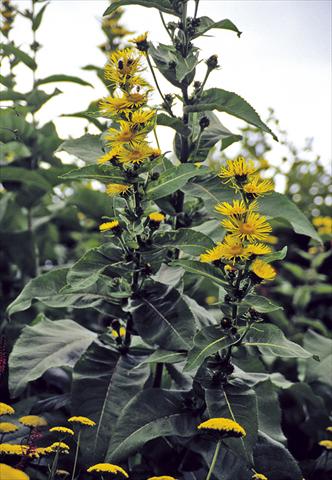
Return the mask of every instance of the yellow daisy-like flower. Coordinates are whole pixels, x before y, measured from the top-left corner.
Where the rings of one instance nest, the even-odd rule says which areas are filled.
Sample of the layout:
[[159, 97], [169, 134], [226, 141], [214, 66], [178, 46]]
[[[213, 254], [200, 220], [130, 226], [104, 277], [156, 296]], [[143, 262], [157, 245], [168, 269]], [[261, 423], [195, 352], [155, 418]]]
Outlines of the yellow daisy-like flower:
[[218, 245], [217, 245], [211, 249], [208, 250], [204, 253], [200, 255], [200, 261], [204, 263], [210, 263], [221, 259], [222, 257], [222, 248], [220, 248], [220, 244]]
[[326, 428], [326, 432], [327, 431], [330, 433], [332, 433], [332, 426], [330, 426]]
[[108, 128], [108, 133], [105, 137], [106, 140], [110, 141], [111, 145], [118, 146], [125, 144], [133, 144], [138, 141], [143, 140], [146, 135], [146, 132], [141, 132], [136, 129], [129, 123], [125, 121], [120, 121], [120, 130], [113, 128]]
[[273, 235], [267, 235], [265, 239], [264, 240], [265, 242], [270, 244], [273, 245], [274, 245], [278, 243], [278, 237], [277, 237]]
[[134, 143], [131, 149], [123, 148], [119, 154], [118, 158], [120, 163], [124, 164], [128, 163], [135, 164], [139, 164], [151, 157], [155, 154], [155, 150], [150, 147], [147, 143], [143, 142], [144, 143]]
[[148, 32], [144, 32], [146, 33], [141, 34], [135, 38], [128, 41], [131, 43], [137, 44], [136, 45], [137, 47], [142, 44], [147, 42], [147, 40]]
[[50, 432], [54, 432], [67, 434], [70, 435], [74, 435], [74, 431], [72, 429], [65, 427], [60, 426], [56, 426], [49, 429]]
[[54, 442], [53, 444], [48, 447], [47, 447], [50, 451], [54, 452], [58, 451], [62, 453], [69, 453], [70, 447], [66, 443], [62, 442]]
[[99, 101], [99, 109], [102, 114], [106, 116], [112, 116], [121, 114], [126, 113], [130, 111], [127, 100], [125, 95], [120, 97], [116, 96], [109, 96]]
[[108, 184], [106, 188], [106, 191], [109, 196], [113, 197], [128, 193], [128, 191], [133, 187], [130, 185], [120, 184], [110, 183], [112, 184]]
[[10, 422], [0, 422], [0, 432], [3, 433], [10, 433], [14, 432], [18, 430], [18, 427], [14, 424]]
[[220, 203], [215, 206], [215, 210], [219, 213], [226, 216], [239, 216], [244, 214], [247, 212], [247, 208], [243, 200], [233, 200], [232, 204], [225, 202]]
[[251, 266], [251, 271], [258, 277], [263, 280], [272, 281], [276, 276], [276, 270], [269, 264], [260, 259], [255, 259]]
[[26, 426], [30, 427], [30, 428], [46, 426], [48, 424], [47, 423], [46, 419], [40, 416], [34, 415], [29, 415], [19, 418], [19, 422]]
[[265, 255], [271, 253], [272, 251], [271, 247], [262, 243], [252, 243], [254, 244], [247, 245], [246, 250], [249, 253], [253, 255]]
[[121, 146], [116, 146], [110, 150], [97, 160], [97, 162], [99, 165], [104, 164], [117, 158], [121, 150]]
[[38, 455], [39, 456], [45, 456], [54, 453], [53, 449], [50, 448], [52, 447], [39, 447], [35, 449], [35, 451]]
[[255, 472], [253, 476], [252, 475], [252, 480], [268, 480], [268, 476], [267, 478], [265, 475], [258, 473]]
[[130, 116], [129, 120], [132, 125], [140, 125], [148, 123], [154, 120], [156, 114], [155, 110], [146, 110], [140, 109], [138, 110], [133, 112]]
[[165, 215], [159, 212], [153, 212], [148, 215], [149, 220], [150, 220], [156, 223], [160, 223], [165, 220]]
[[245, 429], [239, 424], [235, 421], [227, 418], [212, 418], [208, 420], [201, 423], [197, 428], [201, 430], [215, 431], [226, 434], [228, 436], [242, 437], [246, 436]]
[[[68, 419], [68, 422], [73, 423], [74, 423], [90, 427], [94, 427], [96, 424], [95, 422], [87, 417], [81, 416], [73, 416]], [[111, 223], [115, 223], [113, 222], [108, 222]]]
[[240, 181], [245, 181], [249, 175], [255, 173], [256, 169], [253, 161], [246, 161], [243, 156], [239, 156], [236, 160], [232, 161], [233, 160], [226, 160], [226, 167], [221, 167], [219, 174], [219, 177], [228, 181], [234, 179]]
[[176, 480], [175, 477], [164, 475], [162, 476], [158, 476], [150, 477], [146, 480]]
[[126, 99], [128, 107], [133, 108], [137, 108], [141, 107], [145, 104], [147, 103], [147, 93], [131, 92], [133, 93], [127, 93], [126, 95]]
[[0, 416], [7, 415], [11, 415], [15, 413], [15, 412], [14, 408], [7, 404], [0, 402]]
[[323, 447], [328, 450], [332, 450], [332, 440], [323, 440], [319, 442], [319, 445]]
[[108, 463], [102, 463], [91, 466], [87, 470], [87, 472], [91, 473], [92, 472], [105, 473], [122, 474], [124, 477], [129, 478], [129, 476], [127, 472], [121, 467], [120, 466]]
[[[100, 232], [104, 232], [114, 230], [118, 228], [119, 226], [120, 225], [118, 220], [112, 220], [114, 221], [102, 223], [99, 227]], [[71, 417], [74, 418], [85, 418], [83, 417]], [[69, 421], [71, 421], [70, 419]]]
[[0, 464], [0, 479], [3, 480], [30, 480], [30, 477], [25, 473], [21, 470], [17, 469], [5, 464], [1, 463]]
[[238, 237], [242, 240], [246, 240], [250, 242], [260, 241], [264, 241], [265, 239], [272, 230], [271, 226], [266, 220], [266, 216], [261, 216], [257, 213], [251, 211], [247, 214], [246, 219], [242, 220], [234, 217], [231, 217], [222, 221], [221, 223], [223, 227], [234, 235]]
[[7, 444], [4, 443], [0, 444], [0, 454], [13, 455], [17, 455], [21, 456], [26, 454], [28, 450], [29, 447], [27, 445], [11, 444]]
[[272, 181], [270, 180], [263, 180], [257, 175], [256, 175], [247, 183], [243, 186], [243, 190], [252, 197], [256, 198], [274, 190], [274, 185]]
[[113, 51], [110, 57], [110, 63], [106, 65], [104, 74], [106, 79], [112, 83], [117, 84], [120, 88], [126, 85], [131, 78], [136, 75], [144, 69], [141, 64], [142, 56], [138, 52], [131, 48], [128, 48], [124, 50], [119, 50]]
[[318, 233], [322, 235], [326, 234], [327, 235], [332, 235], [332, 217], [326, 216], [324, 217], [320, 216], [313, 219], [313, 223], [318, 229]]
[[219, 248], [218, 251], [222, 258], [233, 262], [234, 263], [239, 260], [244, 260], [249, 258], [250, 254], [238, 238], [230, 235], [228, 235], [224, 238], [223, 242], [218, 245]]

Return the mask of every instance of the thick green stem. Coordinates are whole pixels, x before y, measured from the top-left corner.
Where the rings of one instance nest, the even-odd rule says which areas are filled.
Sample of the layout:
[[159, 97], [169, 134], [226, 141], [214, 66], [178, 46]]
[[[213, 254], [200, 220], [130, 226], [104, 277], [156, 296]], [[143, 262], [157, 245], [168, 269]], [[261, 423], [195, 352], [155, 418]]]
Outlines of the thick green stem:
[[74, 463], [71, 480], [74, 480], [75, 476], [77, 463], [78, 459], [79, 449], [80, 444], [81, 430], [80, 430], [78, 434], [77, 441], [75, 456]]
[[[217, 443], [213, 458], [212, 460], [208, 474], [206, 478], [206, 480], [210, 480], [212, 476], [218, 457], [221, 445], [221, 441], [220, 439]], [[221, 480], [220, 478], [219, 480]]]
[[154, 69], [149, 55], [147, 51], [146, 55], [147, 61], [154, 80], [156, 86], [159, 93], [163, 100], [165, 108], [167, 108], [168, 113], [173, 117], [174, 117], [174, 115], [171, 109], [168, 105], [167, 100], [166, 100], [164, 95], [162, 92], [160, 87], [156, 76], [154, 70]]
[[61, 449], [57, 448], [55, 456], [53, 461], [49, 478], [49, 480], [53, 480], [56, 472], [59, 456], [59, 452], [60, 450]]

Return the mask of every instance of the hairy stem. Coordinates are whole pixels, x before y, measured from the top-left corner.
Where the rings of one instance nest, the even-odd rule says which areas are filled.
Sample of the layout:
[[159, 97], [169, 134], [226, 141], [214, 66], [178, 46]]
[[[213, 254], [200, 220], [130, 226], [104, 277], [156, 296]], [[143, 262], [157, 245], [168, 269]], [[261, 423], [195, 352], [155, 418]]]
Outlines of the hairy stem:
[[206, 480], [210, 480], [212, 476], [218, 457], [221, 445], [221, 441], [220, 439], [217, 443], [214, 454], [209, 470]]

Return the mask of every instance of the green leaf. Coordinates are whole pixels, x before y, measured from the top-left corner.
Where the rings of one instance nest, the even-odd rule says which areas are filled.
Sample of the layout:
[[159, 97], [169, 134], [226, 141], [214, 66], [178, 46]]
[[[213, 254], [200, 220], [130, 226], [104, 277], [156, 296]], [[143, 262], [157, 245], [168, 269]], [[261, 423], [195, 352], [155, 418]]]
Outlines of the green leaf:
[[30, 107], [32, 112], [35, 112], [39, 110], [43, 105], [54, 97], [62, 93], [59, 89], [56, 88], [53, 92], [49, 94], [45, 92], [42, 90], [35, 89], [28, 94], [26, 95], [26, 99], [29, 107]]
[[190, 349], [195, 331], [195, 320], [189, 308], [179, 292], [173, 288], [157, 282], [155, 282], [144, 288], [143, 296], [132, 301], [131, 310], [133, 317], [135, 327], [143, 339], [148, 343], [152, 345], [157, 345], [162, 348], [168, 350], [186, 350]]
[[124, 176], [120, 168], [113, 167], [106, 165], [88, 165], [81, 168], [76, 168], [61, 176], [61, 178], [70, 180], [74, 180], [91, 179], [98, 180], [102, 182], [106, 182], [123, 183], [125, 180]]
[[170, 248], [177, 248], [190, 255], [197, 256], [204, 252], [205, 249], [211, 248], [215, 245], [210, 239], [210, 238], [203, 234], [190, 229], [182, 228], [176, 231], [172, 231], [158, 232], [153, 238], [153, 245], [158, 246]]
[[92, 85], [88, 82], [84, 80], [79, 77], [61, 74], [55, 74], [50, 76], [49, 76], [42, 79], [38, 79], [36, 83], [36, 86], [43, 85], [43, 84], [63, 82], [69, 82], [79, 84], [83, 86], [88, 86], [92, 87]]
[[37, 65], [34, 59], [32, 58], [27, 54], [18, 48], [13, 45], [12, 43], [6, 44], [1, 43], [0, 48], [6, 56], [10, 55], [14, 55], [17, 60], [23, 63], [28, 67], [33, 70], [37, 70]]
[[13, 161], [19, 159], [26, 158], [31, 156], [31, 152], [28, 147], [24, 144], [16, 141], [5, 143], [0, 142], [0, 161], [5, 163], [5, 162], [9, 163], [9, 161]]
[[184, 393], [165, 390], [155, 388], [145, 390], [138, 394], [127, 405], [123, 410], [117, 422], [106, 457], [106, 462], [118, 462], [122, 460], [127, 459], [129, 455], [137, 451], [150, 440], [161, 437], [169, 436], [190, 437], [196, 433], [197, 420], [191, 411], [186, 411], [184, 405]]
[[220, 215], [213, 209], [217, 203], [226, 201], [229, 202], [238, 197], [234, 194], [234, 190], [227, 185], [223, 184], [219, 178], [215, 176], [207, 176], [204, 178], [198, 178], [189, 183], [181, 188], [181, 190], [188, 194], [203, 200], [206, 209], [210, 216], [216, 218], [220, 221]]
[[309, 329], [304, 336], [304, 347], [313, 354], [314, 358], [321, 358], [319, 363], [312, 359], [307, 360], [305, 366], [305, 378], [308, 383], [320, 382], [328, 385], [332, 387], [331, 371], [332, 353], [332, 342], [331, 338], [327, 338]]
[[308, 236], [316, 240], [320, 243], [322, 242], [320, 237], [310, 222], [298, 207], [286, 196], [277, 192], [273, 192], [267, 195], [262, 199], [259, 200], [259, 209], [260, 213], [268, 217], [277, 218], [285, 220], [290, 224], [295, 232], [301, 234]]
[[274, 325], [270, 324], [260, 324], [255, 325], [250, 329], [242, 343], [240, 346], [257, 347], [262, 354], [269, 356], [279, 356], [287, 358], [309, 358], [313, 356], [312, 354], [297, 344], [288, 340], [280, 329]]
[[263, 123], [258, 114], [248, 102], [238, 95], [232, 92], [217, 88], [212, 88], [205, 91], [197, 103], [186, 107], [186, 112], [219, 110], [217, 111], [224, 112], [241, 119], [272, 135], [275, 140], [278, 140], [276, 136], [264, 122]]
[[9, 383], [11, 394], [15, 397], [19, 395], [24, 389], [28, 383], [41, 377], [49, 368], [64, 367], [72, 367], [95, 338], [96, 334], [85, 328], [73, 321], [69, 319], [53, 321], [41, 314], [37, 318], [32, 326], [25, 326], [21, 334], [15, 344], [9, 358]]
[[183, 56], [177, 53], [176, 58], [176, 78], [180, 83], [194, 70], [198, 63], [198, 56], [197, 52], [193, 51], [186, 56], [188, 57], [183, 57]]
[[248, 306], [260, 313], [265, 313], [272, 312], [278, 310], [283, 309], [283, 307], [275, 304], [265, 297], [258, 295], [247, 295], [241, 303], [241, 306]]
[[286, 247], [288, 246], [284, 246], [281, 250], [273, 252], [273, 253], [259, 257], [267, 263], [270, 263], [278, 260], [282, 260], [286, 257], [288, 248]]
[[233, 31], [238, 34], [236, 36], [240, 37], [242, 33], [238, 29], [229, 19], [225, 19], [218, 22], [214, 22], [213, 20], [206, 16], [198, 17], [199, 23], [198, 27], [196, 27], [196, 32], [193, 38], [196, 38], [202, 35], [211, 29], [224, 29]]
[[46, 192], [52, 190], [52, 185], [48, 182], [36, 171], [32, 171], [22, 167], [7, 166], [9, 167], [2, 167], [0, 174], [0, 180], [3, 182], [9, 181], [22, 183], [30, 187], [35, 187]]
[[73, 372], [72, 397], [72, 411], [78, 411], [83, 415], [94, 420], [97, 424], [95, 429], [86, 429], [83, 435], [83, 450], [86, 461], [93, 461], [97, 458], [104, 458], [117, 420], [126, 404], [138, 393], [142, 390], [150, 374], [150, 369], [147, 365], [143, 366], [143, 356], [134, 356], [129, 354], [121, 355], [116, 347], [104, 344], [100, 340], [96, 340], [87, 350], [75, 366]]
[[147, 364], [161, 363], [172, 364], [180, 362], [184, 360], [186, 355], [185, 353], [179, 352], [170, 351], [168, 350], [158, 349], [154, 352], [138, 365], [142, 365]]
[[100, 139], [100, 135], [96, 135], [86, 134], [79, 138], [75, 139], [68, 140], [64, 142], [58, 147], [57, 152], [64, 151], [88, 163], [94, 163], [95, 165], [97, 159], [103, 155], [102, 145]]
[[277, 390], [272, 381], [268, 379], [256, 385], [255, 389], [258, 405], [258, 418], [259, 430], [273, 439], [279, 442], [284, 442], [286, 439], [281, 428], [281, 410], [278, 397]]
[[181, 267], [190, 273], [195, 274], [199, 276], [203, 276], [209, 279], [218, 285], [224, 287], [228, 285], [228, 284], [223, 275], [220, 269], [214, 266], [209, 264], [191, 260], [177, 260], [172, 263], [173, 266], [177, 266]]
[[35, 32], [39, 27], [41, 23], [45, 10], [49, 4], [50, 3], [46, 3], [39, 11], [35, 17], [33, 18], [32, 25], [32, 30]]
[[14, 91], [10, 89], [7, 90], [1, 91], [0, 92], [0, 101], [10, 101], [25, 100], [27, 96], [19, 92]]
[[[195, 335], [194, 340], [194, 347], [189, 352], [187, 362], [184, 371], [190, 371], [200, 366], [206, 358], [217, 352], [225, 349], [236, 342], [237, 338], [227, 335], [220, 327], [213, 325], [204, 328]], [[238, 330], [243, 332], [243, 328]]]
[[190, 179], [196, 176], [206, 175], [207, 169], [203, 167], [199, 169], [193, 165], [189, 164], [182, 164], [167, 169], [166, 171], [162, 172], [158, 180], [150, 183], [147, 190], [147, 195], [149, 199], [154, 200], [164, 197], [178, 190], [184, 186], [188, 181]]
[[114, 0], [110, 6], [106, 10], [103, 15], [105, 16], [110, 15], [118, 8], [128, 5], [139, 5], [147, 7], [153, 7], [165, 13], [176, 15], [177, 14], [173, 8], [170, 0]]
[[176, 117], [172, 117], [164, 113], [161, 113], [157, 115], [157, 124], [163, 126], [167, 126], [174, 129], [177, 132], [183, 136], [187, 136], [190, 135], [190, 130], [187, 126], [183, 124], [182, 120]]

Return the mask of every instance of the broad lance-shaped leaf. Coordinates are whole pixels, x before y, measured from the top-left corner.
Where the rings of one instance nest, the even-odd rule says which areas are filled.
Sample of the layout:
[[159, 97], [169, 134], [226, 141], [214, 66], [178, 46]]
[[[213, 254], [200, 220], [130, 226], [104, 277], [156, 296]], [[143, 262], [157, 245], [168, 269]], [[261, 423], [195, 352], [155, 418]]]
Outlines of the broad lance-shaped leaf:
[[180, 362], [184, 360], [186, 355], [184, 352], [177, 352], [166, 350], [160, 349], [158, 349], [150, 355], [139, 364], [138, 367], [145, 364], [163, 363], [172, 364]]
[[175, 247], [190, 255], [197, 256], [204, 252], [207, 248], [213, 248], [214, 244], [209, 237], [199, 232], [189, 229], [184, 228], [174, 231], [158, 232], [153, 238], [153, 242], [154, 246], [159, 246], [166, 247], [170, 248]]
[[186, 112], [219, 110], [217, 111], [224, 112], [241, 119], [251, 124], [272, 135], [275, 140], [278, 140], [276, 136], [266, 124], [262, 121], [257, 113], [249, 103], [240, 96], [232, 92], [217, 88], [212, 88], [205, 91], [197, 103], [186, 107]]
[[102, 182], [107, 182], [122, 183], [124, 180], [124, 176], [120, 169], [115, 167], [110, 167], [106, 165], [90, 165], [80, 168], [76, 168], [68, 172], [61, 176], [61, 178], [70, 180], [74, 180], [91, 179], [98, 180]]
[[252, 460], [252, 453], [257, 440], [258, 428], [257, 400], [254, 390], [249, 388], [245, 385], [239, 386], [228, 385], [219, 389], [205, 389], [205, 398], [209, 417], [220, 417], [229, 418], [240, 424], [246, 430], [246, 436], [242, 439], [228, 439], [226, 442], [231, 449], [248, 461]]
[[277, 393], [277, 389], [270, 379], [268, 379], [255, 385], [255, 393], [256, 393], [258, 409], [257, 408], [259, 430], [273, 439], [279, 442], [284, 442], [286, 439], [281, 428], [281, 410]]
[[110, 6], [106, 10], [103, 15], [105, 16], [110, 15], [114, 12], [117, 8], [129, 5], [140, 5], [146, 7], [153, 7], [165, 13], [176, 15], [178, 15], [172, 6], [171, 0], [114, 0]]
[[192, 164], [183, 164], [176, 166], [174, 166], [161, 173], [161, 174], [157, 181], [151, 182], [147, 190], [147, 195], [149, 199], [154, 200], [164, 197], [176, 191], [181, 188], [193, 177], [198, 176], [206, 175], [208, 169], [204, 167], [198, 168]]
[[223, 29], [233, 31], [240, 37], [242, 33], [238, 29], [229, 19], [225, 19], [217, 22], [215, 22], [210, 18], [206, 16], [203, 16], [198, 18], [199, 23], [197, 27], [196, 28], [196, 32], [192, 38], [196, 38], [202, 35], [208, 31], [212, 29]]
[[6, 44], [2, 43], [1, 42], [0, 47], [0, 48], [4, 54], [5, 55], [14, 55], [15, 57], [16, 62], [22, 62], [32, 70], [36, 70], [37, 66], [35, 60], [23, 51], [16, 47], [11, 43]]
[[195, 274], [199, 276], [203, 276], [209, 279], [217, 284], [222, 287], [226, 287], [228, 284], [220, 269], [212, 265], [192, 260], [177, 260], [172, 263], [173, 266], [181, 267], [190, 273]]
[[187, 126], [183, 124], [182, 120], [180, 118], [172, 117], [164, 113], [161, 113], [157, 115], [157, 124], [163, 126], [167, 126], [174, 129], [175, 131], [184, 136], [189, 136], [191, 132], [191, 131]]
[[165, 436], [169, 436], [190, 437], [197, 432], [198, 419], [195, 418], [192, 411], [187, 411], [184, 403], [186, 392], [172, 391], [154, 388], [155, 389], [147, 389], [138, 394], [126, 405], [117, 421], [112, 437], [106, 457], [106, 461], [115, 463], [128, 458], [129, 455], [137, 451], [150, 440]]
[[52, 83], [57, 82], [55, 83], [62, 82], [69, 82], [79, 84], [83, 86], [88, 86], [92, 87], [92, 85], [88, 82], [84, 80], [79, 77], [61, 74], [56, 74], [44, 78], [42, 79], [38, 79], [36, 83], [37, 86], [44, 84]]
[[0, 178], [1, 182], [11, 181], [23, 183], [29, 187], [33, 187], [37, 188], [46, 192], [52, 190], [52, 185], [43, 178], [44, 177], [37, 172], [39, 171], [32, 171], [22, 167], [8, 166], [10, 167], [2, 167], [0, 173]]
[[104, 458], [116, 422], [126, 404], [138, 393], [142, 390], [150, 374], [150, 369], [148, 365], [143, 365], [144, 356], [135, 356], [128, 354], [120, 354], [117, 347], [105, 344], [96, 339], [90, 346], [74, 367], [73, 373], [72, 396], [72, 409], [94, 420], [97, 424], [96, 428], [85, 430], [82, 445], [86, 460], [92, 462], [97, 458]]
[[266, 313], [271, 312], [282, 309], [283, 307], [276, 305], [270, 301], [270, 300], [265, 297], [258, 295], [247, 295], [239, 305], [241, 308], [241, 306], [248, 307], [246, 308], [251, 307], [255, 310], [260, 313]]
[[86, 134], [79, 138], [75, 139], [67, 140], [60, 145], [56, 151], [57, 152], [65, 151], [70, 154], [88, 163], [96, 163], [97, 159], [103, 155], [102, 144], [101, 145], [100, 135], [96, 135]]
[[54, 321], [50, 320], [41, 313], [32, 326], [25, 326], [21, 334], [15, 344], [9, 358], [9, 383], [11, 394], [15, 397], [21, 393], [28, 383], [41, 377], [49, 368], [60, 367], [73, 367], [77, 361], [95, 338], [96, 334], [85, 328], [73, 321], [68, 319]]
[[153, 282], [145, 288], [140, 297], [134, 299], [130, 307], [133, 317], [135, 327], [143, 339], [148, 343], [152, 345], [157, 345], [162, 348], [168, 350], [187, 350], [191, 348], [192, 341], [196, 328], [194, 316], [178, 290], [157, 282]]
[[253, 347], [257, 347], [261, 353], [270, 356], [278, 356], [292, 358], [310, 358], [314, 356], [299, 345], [287, 339], [281, 330], [273, 324], [260, 324], [253, 325], [242, 342], [241, 346]]

